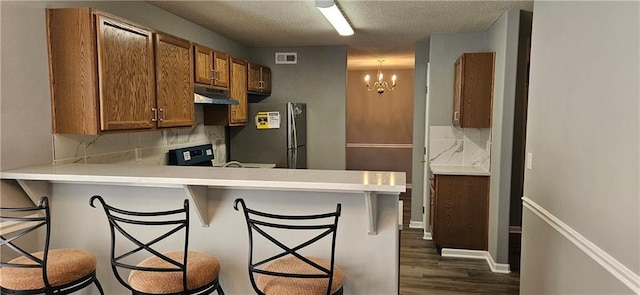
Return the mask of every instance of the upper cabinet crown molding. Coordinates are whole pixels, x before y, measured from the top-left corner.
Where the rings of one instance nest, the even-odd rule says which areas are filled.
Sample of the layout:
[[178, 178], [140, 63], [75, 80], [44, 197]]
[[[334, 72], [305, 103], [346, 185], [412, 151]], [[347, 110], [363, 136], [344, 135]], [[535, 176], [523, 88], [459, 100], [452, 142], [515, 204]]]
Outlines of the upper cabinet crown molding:
[[495, 52], [481, 52], [479, 53], [464, 53], [456, 60], [454, 70], [454, 83], [453, 114], [452, 121], [454, 126], [466, 128], [490, 128], [492, 124], [492, 110], [494, 78], [494, 70]]
[[89, 8], [46, 9], [50, 81], [52, 101], [52, 128], [54, 133], [86, 134], [99, 134], [103, 132], [140, 130], [169, 127], [192, 126], [194, 121], [192, 51], [190, 42], [145, 27], [115, 16]]

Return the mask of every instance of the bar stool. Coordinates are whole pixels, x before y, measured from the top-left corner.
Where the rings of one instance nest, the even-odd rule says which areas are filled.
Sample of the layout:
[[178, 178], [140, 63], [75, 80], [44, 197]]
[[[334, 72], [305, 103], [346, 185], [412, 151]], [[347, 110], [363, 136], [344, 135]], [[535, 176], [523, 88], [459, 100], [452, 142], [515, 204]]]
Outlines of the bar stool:
[[[2, 260], [0, 264], [0, 280], [1, 294], [69, 294], [84, 288], [94, 283], [101, 294], [105, 294], [96, 276], [97, 259], [92, 253], [78, 249], [50, 249], [50, 216], [48, 198], [43, 196], [36, 207], [8, 208], [0, 208], [0, 222], [11, 225], [16, 231], [0, 234], [0, 249], [11, 250], [20, 256], [6, 262]], [[21, 246], [19, 240], [26, 236], [33, 236], [41, 226], [45, 228], [44, 245], [44, 251], [30, 253]]]
[[[255, 292], [260, 295], [280, 294], [297, 295], [343, 294], [344, 275], [335, 263], [335, 245], [337, 226], [341, 211], [341, 204], [337, 204], [336, 212], [311, 215], [278, 215], [247, 208], [243, 199], [239, 198], [234, 201], [234, 209], [239, 211], [237, 204], [241, 204], [247, 226], [249, 237], [249, 261], [248, 266], [250, 281]], [[301, 250], [323, 239], [331, 239], [330, 259], [301, 255]], [[254, 233], [258, 237], [262, 236], [279, 248], [278, 253], [258, 259], [255, 252]], [[273, 236], [279, 234], [285, 235], [292, 233], [290, 231], [285, 232], [281, 229], [310, 233], [312, 238], [293, 247], [289, 247]], [[266, 251], [268, 247], [260, 247], [260, 252]]]
[[[225, 295], [219, 283], [220, 264], [216, 258], [206, 253], [188, 250], [189, 222], [189, 200], [184, 200], [183, 208], [175, 210], [148, 212], [129, 211], [113, 207], [107, 204], [101, 196], [93, 196], [90, 200], [90, 205], [95, 208], [93, 201], [97, 200], [101, 203], [109, 222], [111, 234], [111, 262], [113, 272], [117, 280], [134, 294], [210, 294], [216, 291], [220, 295]], [[182, 250], [161, 253], [156, 249], [165, 244], [179, 239], [183, 246]], [[143, 242], [134, 235], [143, 232], [154, 235], [148, 242]], [[144, 260], [139, 258], [140, 254], [152, 254]], [[129, 271], [128, 280], [123, 279], [123, 273]]]

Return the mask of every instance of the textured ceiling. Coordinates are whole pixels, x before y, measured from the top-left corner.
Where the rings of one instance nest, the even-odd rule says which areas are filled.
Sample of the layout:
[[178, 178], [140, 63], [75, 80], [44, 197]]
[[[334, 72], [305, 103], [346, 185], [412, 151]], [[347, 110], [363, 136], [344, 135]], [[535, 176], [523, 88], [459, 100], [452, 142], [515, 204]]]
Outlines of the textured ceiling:
[[449, 33], [486, 31], [507, 9], [533, 10], [533, 1], [393, 1], [335, 0], [354, 28], [355, 34], [351, 36], [339, 36], [316, 8], [314, 0], [278, 1], [273, 0], [257, 1], [236, 0], [232, 1], [216, 1], [149, 1], [147, 2], [207, 28], [230, 39], [251, 47], [276, 47], [299, 46], [348, 45], [348, 68], [353, 69], [375, 68], [378, 64], [377, 59], [385, 59], [384, 67], [413, 68], [415, 42], [427, 39], [432, 33]]

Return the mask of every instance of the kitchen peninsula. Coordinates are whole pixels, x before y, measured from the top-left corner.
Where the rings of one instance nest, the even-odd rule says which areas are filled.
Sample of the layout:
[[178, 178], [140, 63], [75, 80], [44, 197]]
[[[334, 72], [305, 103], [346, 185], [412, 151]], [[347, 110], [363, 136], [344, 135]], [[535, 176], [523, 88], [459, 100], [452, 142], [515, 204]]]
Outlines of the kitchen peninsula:
[[49, 165], [1, 171], [1, 179], [16, 179], [33, 201], [44, 195], [50, 196], [52, 216], [52, 246], [80, 248], [93, 252], [98, 258], [98, 276], [108, 294], [125, 294], [125, 290], [114, 280], [109, 263], [109, 236], [107, 222], [100, 212], [89, 206], [89, 197], [101, 194], [109, 203], [134, 210], [163, 210], [180, 207], [186, 197], [191, 203], [190, 249], [209, 253], [216, 256], [221, 264], [220, 280], [225, 292], [231, 294], [252, 294], [246, 268], [248, 243], [244, 216], [231, 208], [235, 198], [242, 197], [251, 207], [280, 214], [309, 214], [332, 211], [337, 203], [342, 203], [342, 214], [339, 221], [336, 249], [337, 263], [345, 274], [345, 294], [396, 294], [398, 289], [398, 195], [406, 190], [405, 173], [392, 172], [232, 168], [93, 164], [69, 164], [65, 165]]

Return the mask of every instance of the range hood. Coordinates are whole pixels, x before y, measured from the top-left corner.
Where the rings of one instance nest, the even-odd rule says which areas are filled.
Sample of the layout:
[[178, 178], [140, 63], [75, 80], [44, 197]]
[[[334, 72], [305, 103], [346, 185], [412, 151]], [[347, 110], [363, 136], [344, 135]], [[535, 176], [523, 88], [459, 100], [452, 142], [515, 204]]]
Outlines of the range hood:
[[232, 99], [228, 97], [228, 92], [215, 90], [201, 87], [194, 87], [194, 102], [198, 104], [213, 104], [234, 105], [238, 105], [239, 101]]

